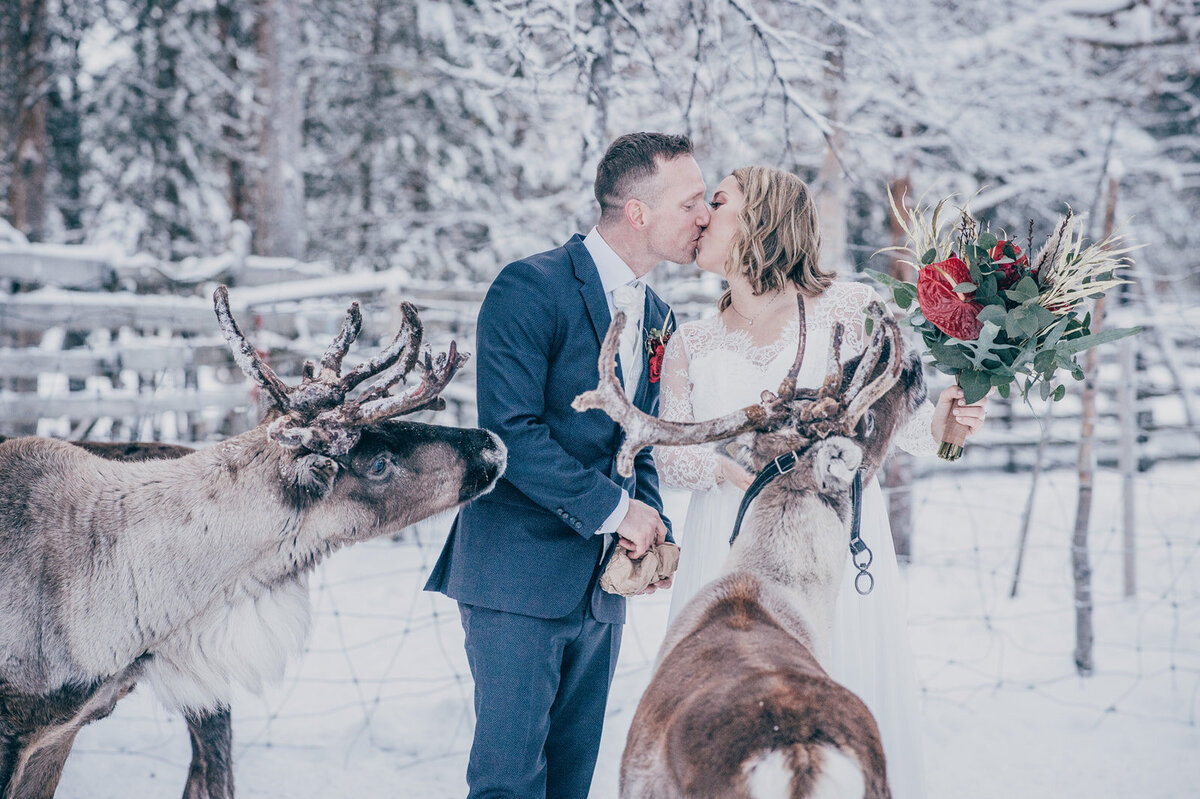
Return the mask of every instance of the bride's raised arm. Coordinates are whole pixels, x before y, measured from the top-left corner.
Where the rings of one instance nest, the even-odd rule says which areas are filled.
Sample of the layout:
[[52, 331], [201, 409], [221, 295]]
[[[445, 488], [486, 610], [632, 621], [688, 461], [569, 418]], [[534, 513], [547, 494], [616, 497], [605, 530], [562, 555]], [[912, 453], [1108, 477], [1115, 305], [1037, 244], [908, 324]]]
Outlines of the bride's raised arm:
[[[696, 491], [705, 491], [715, 486], [720, 465], [718, 454], [706, 445], [655, 447], [654, 455], [660, 478], [664, 485]], [[660, 419], [695, 422], [692, 401], [693, 385], [689, 376], [689, 361], [682, 330], [677, 330], [668, 342], [665, 350], [660, 387]]]

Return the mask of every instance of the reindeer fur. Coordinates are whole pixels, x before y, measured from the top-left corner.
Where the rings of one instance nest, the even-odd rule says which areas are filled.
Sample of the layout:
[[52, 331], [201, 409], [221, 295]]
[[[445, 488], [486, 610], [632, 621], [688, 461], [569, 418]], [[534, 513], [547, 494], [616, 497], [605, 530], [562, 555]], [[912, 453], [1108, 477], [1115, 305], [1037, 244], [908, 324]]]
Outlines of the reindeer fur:
[[[186, 714], [195, 752], [188, 796], [233, 796], [228, 753], [228, 702], [236, 684], [254, 691], [281, 676], [288, 659], [300, 653], [311, 617], [305, 575], [324, 556], [346, 544], [400, 528], [487, 491], [503, 469], [504, 447], [490, 433], [392, 421], [367, 429], [352, 452], [337, 459], [282, 447], [267, 440], [265, 426], [175, 460], [119, 464], [60, 441], [26, 438], [0, 443], [0, 592], [0, 798], [51, 796], [77, 730], [86, 722], [105, 716], [138, 679], [149, 680], [162, 702]], [[192, 789], [200, 777], [229, 790]], [[382, 460], [382, 474], [370, 473]]]
[[[621, 796], [625, 799], [792, 797], [843, 797], [888, 799], [886, 764], [876, 723], [862, 700], [828, 676], [834, 606], [846, 562], [851, 512], [850, 484], [855, 470], [861, 468], [868, 480], [878, 469], [895, 431], [926, 398], [920, 363], [915, 353], [906, 352], [899, 378], [859, 421], [852, 437], [835, 436], [814, 440], [795, 428], [741, 434], [727, 449], [746, 467], [756, 472], [777, 456], [794, 449], [803, 453], [795, 468], [768, 485], [751, 507], [744, 529], [732, 548], [722, 576], [701, 590], [666, 633], [653, 676], [630, 727], [621, 767]], [[859, 358], [847, 363], [840, 391], [882, 375], [893, 355], [887, 340], [869, 375], [856, 375]]]

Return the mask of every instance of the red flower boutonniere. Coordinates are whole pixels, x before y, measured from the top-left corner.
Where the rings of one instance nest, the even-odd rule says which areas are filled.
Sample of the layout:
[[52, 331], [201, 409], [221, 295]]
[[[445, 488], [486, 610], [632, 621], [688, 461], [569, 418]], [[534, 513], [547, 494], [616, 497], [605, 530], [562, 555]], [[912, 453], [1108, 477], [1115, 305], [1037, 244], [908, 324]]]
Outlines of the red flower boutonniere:
[[656, 383], [660, 381], [665, 349], [673, 333], [672, 312], [669, 311], [661, 329], [653, 328], [647, 329], [646, 334], [645, 345], [648, 356], [648, 379], [650, 383]]

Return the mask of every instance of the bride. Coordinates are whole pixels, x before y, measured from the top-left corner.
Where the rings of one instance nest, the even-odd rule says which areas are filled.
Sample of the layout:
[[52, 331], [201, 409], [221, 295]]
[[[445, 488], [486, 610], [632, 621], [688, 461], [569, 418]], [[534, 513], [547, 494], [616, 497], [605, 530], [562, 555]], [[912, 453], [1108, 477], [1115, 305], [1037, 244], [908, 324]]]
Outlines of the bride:
[[[718, 315], [681, 325], [667, 345], [661, 379], [661, 418], [691, 422], [716, 417], [758, 401], [761, 391], [777, 387], [792, 364], [798, 344], [799, 324], [797, 293], [803, 296], [808, 341], [798, 378], [800, 387], [817, 387], [823, 382], [833, 326], [840, 321], [845, 328], [840, 357], [844, 361], [864, 349], [863, 315], [866, 305], [879, 297], [867, 285], [837, 281], [819, 266], [820, 244], [816, 211], [807, 185], [795, 175], [757, 165], [736, 170], [718, 185], [711, 203], [711, 221], [698, 242], [696, 266], [726, 278], [730, 287], [718, 301]], [[900, 580], [881, 490], [874, 478], [864, 490], [861, 535], [874, 552], [875, 590], [864, 598], [853, 589], [854, 570], [847, 567], [836, 610], [831, 675], [863, 699], [878, 720], [894, 798], [915, 799], [924, 795], [918, 700]], [[741, 497], [754, 476], [709, 446], [657, 447], [654, 454], [664, 484], [693, 491], [683, 529], [675, 533], [684, 552], [672, 586], [671, 622], [699, 589], [720, 574]], [[928, 404], [896, 434], [896, 445], [915, 454], [934, 454], [950, 412], [973, 432], [983, 423], [985, 399], [976, 405], [951, 407], [963, 394], [956, 385], [940, 393], [936, 407]]]

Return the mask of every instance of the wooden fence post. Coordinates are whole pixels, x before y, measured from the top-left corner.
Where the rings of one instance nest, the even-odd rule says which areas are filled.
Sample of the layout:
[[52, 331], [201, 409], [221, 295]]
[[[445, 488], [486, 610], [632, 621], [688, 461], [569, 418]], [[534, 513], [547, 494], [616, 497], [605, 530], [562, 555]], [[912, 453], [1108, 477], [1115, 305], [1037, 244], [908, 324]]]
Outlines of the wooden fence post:
[[1122, 478], [1122, 536], [1123, 540], [1124, 598], [1133, 598], [1136, 594], [1136, 548], [1135, 489], [1134, 474], [1137, 467], [1137, 449], [1135, 391], [1136, 376], [1133, 341], [1127, 337], [1120, 342], [1120, 371], [1121, 377], [1119, 406], [1120, 414], [1119, 468]]

